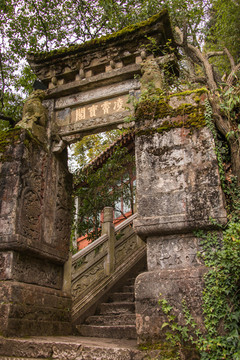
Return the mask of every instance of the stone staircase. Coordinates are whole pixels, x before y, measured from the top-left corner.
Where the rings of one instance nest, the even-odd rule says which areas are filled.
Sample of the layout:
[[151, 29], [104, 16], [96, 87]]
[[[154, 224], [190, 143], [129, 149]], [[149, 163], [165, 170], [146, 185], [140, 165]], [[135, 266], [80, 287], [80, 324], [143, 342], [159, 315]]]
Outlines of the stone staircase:
[[157, 358], [155, 353], [152, 355], [151, 351], [141, 351], [137, 346], [135, 320], [134, 283], [136, 277], [140, 272], [145, 271], [145, 259], [141, 263], [141, 267], [131, 272], [131, 275], [124, 277], [118, 286], [117, 284], [108, 295], [105, 301], [99, 304], [94, 315], [87, 317], [84, 323], [76, 326], [81, 336], [51, 337], [37, 337], [20, 339], [12, 338], [4, 338], [0, 336], [0, 360], [86, 360], [144, 360]]
[[106, 303], [104, 302], [99, 305], [94, 315], [88, 317], [83, 324], [75, 326], [81, 336], [106, 338], [123, 339], [136, 339], [135, 310], [135, 306], [134, 285], [135, 277], [131, 277], [125, 280], [125, 284], [115, 292], [110, 293]]

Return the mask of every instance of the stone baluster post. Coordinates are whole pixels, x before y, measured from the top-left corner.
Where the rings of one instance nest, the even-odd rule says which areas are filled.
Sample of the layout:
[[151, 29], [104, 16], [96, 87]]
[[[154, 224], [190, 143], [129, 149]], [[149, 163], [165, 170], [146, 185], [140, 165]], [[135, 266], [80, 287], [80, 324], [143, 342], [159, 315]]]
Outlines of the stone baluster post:
[[108, 236], [108, 252], [107, 259], [105, 263], [105, 271], [106, 275], [109, 275], [114, 272], [115, 262], [115, 237], [113, 221], [113, 208], [111, 207], [105, 207], [104, 210], [104, 220], [102, 226], [102, 235], [107, 234]]
[[69, 257], [67, 261], [66, 261], [64, 265], [63, 276], [63, 287], [62, 289], [67, 295], [71, 295], [71, 285], [72, 267], [72, 254], [73, 253], [69, 252]]

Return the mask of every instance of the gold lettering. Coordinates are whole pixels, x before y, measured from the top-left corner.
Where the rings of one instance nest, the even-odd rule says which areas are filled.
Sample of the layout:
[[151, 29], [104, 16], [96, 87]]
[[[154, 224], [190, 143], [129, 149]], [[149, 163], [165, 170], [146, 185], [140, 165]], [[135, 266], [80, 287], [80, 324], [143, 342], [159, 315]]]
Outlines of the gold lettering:
[[119, 98], [114, 102], [114, 106], [113, 110], [116, 111], [122, 111], [124, 110], [123, 105], [123, 100], [120, 98]]
[[86, 112], [85, 108], [79, 108], [81, 109], [77, 109], [76, 112], [76, 121], [78, 121], [85, 120], [86, 116]]
[[96, 115], [96, 111], [98, 107], [98, 105], [93, 104], [92, 106], [88, 108], [88, 109], [90, 113], [90, 117], [95, 117]]
[[109, 113], [110, 105], [111, 107], [111, 102], [107, 101], [105, 101], [101, 106], [104, 113], [104, 114], [108, 114]]

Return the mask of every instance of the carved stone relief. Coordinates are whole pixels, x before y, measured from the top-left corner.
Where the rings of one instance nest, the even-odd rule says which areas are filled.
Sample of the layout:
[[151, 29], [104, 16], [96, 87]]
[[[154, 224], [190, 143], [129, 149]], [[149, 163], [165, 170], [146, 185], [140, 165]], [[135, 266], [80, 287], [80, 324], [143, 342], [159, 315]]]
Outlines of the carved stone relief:
[[147, 254], [148, 262], [148, 267], [149, 271], [157, 269], [171, 269], [176, 268], [176, 269], [202, 265], [200, 260], [197, 255], [197, 254], [201, 252], [201, 248], [199, 244], [199, 239], [191, 235], [172, 235], [163, 237], [159, 236], [151, 237], [148, 238]]
[[37, 193], [33, 189], [29, 188], [25, 188], [22, 194], [21, 221], [20, 219], [21, 227], [21, 234], [28, 238], [35, 239], [36, 241], [40, 241], [41, 229], [40, 231], [41, 219], [41, 202], [39, 197]]
[[127, 239], [129, 241], [125, 241], [120, 244], [121, 245], [116, 246], [115, 251], [116, 267], [118, 266], [132, 254], [137, 248], [138, 247], [137, 242], [137, 237], [134, 233], [132, 237]]
[[138, 218], [134, 222], [135, 229], [139, 235], [169, 234], [183, 232], [190, 232], [197, 228], [210, 228], [212, 225], [209, 220], [210, 217], [215, 218], [220, 223], [226, 223], [226, 212], [224, 208], [224, 200], [220, 185], [220, 181], [212, 135], [207, 128], [197, 129], [190, 134], [190, 129], [178, 128], [161, 134], [155, 133], [151, 137], [144, 135], [136, 138], [136, 155], [137, 177], [138, 200], [137, 204], [138, 210]]
[[[33, 248], [44, 256], [44, 254], [56, 258], [62, 257], [67, 258], [68, 251], [71, 221], [71, 174], [68, 174], [63, 154], [62, 153], [63, 162], [52, 154], [46, 152], [43, 148], [32, 142], [31, 141], [25, 149], [24, 155], [21, 160], [20, 175], [20, 186], [16, 190], [20, 193], [18, 199], [16, 214], [17, 218], [16, 227], [16, 232], [23, 237], [25, 243], [24, 247]], [[56, 253], [56, 247], [59, 249]]]
[[55, 264], [50, 263], [43, 259], [34, 258], [33, 256], [29, 256], [21, 253], [14, 253], [13, 264], [12, 279], [26, 283], [35, 284], [42, 286], [45, 286], [58, 289], [61, 289], [62, 285], [62, 281], [63, 271], [62, 266]]
[[72, 285], [72, 297], [73, 301], [76, 301], [79, 297], [83, 295], [85, 291], [89, 288], [89, 289], [104, 278], [105, 276], [104, 265], [104, 261], [102, 261], [90, 268], [79, 277], [79, 278], [75, 279], [74, 283]]

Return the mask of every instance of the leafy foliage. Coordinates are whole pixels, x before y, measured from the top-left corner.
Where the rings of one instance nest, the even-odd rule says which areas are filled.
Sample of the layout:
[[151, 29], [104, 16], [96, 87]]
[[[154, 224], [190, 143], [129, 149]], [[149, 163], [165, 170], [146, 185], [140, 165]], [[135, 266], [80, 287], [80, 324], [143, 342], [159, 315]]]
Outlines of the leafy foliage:
[[[240, 57], [240, 26], [240, 5], [238, 1], [232, 0], [213, 0], [212, 4], [208, 26], [209, 28], [207, 34], [207, 43], [211, 50], [217, 50], [222, 49], [226, 46], [234, 57], [236, 62]], [[222, 67], [221, 62], [223, 62], [223, 57], [217, 63], [218, 66]]]
[[159, 303], [168, 320], [161, 327], [167, 327], [171, 330], [166, 332], [166, 339], [169, 340], [173, 347], [178, 347], [180, 352], [190, 342], [195, 346], [200, 355], [201, 360], [240, 359], [239, 325], [240, 317], [239, 305], [240, 297], [239, 289], [240, 279], [240, 224], [235, 222], [231, 222], [223, 233], [223, 238], [221, 243], [219, 239], [219, 232], [212, 232], [204, 233], [203, 231], [196, 233], [201, 239], [201, 245], [203, 249], [202, 257], [209, 270], [205, 277], [205, 286], [202, 297], [203, 301], [204, 324], [206, 329], [206, 335], [200, 331], [183, 299], [182, 305], [185, 318], [185, 325], [183, 326], [178, 324], [172, 308], [164, 298], [160, 298]]
[[120, 130], [116, 129], [118, 130], [113, 130], [103, 133], [94, 134], [83, 137], [84, 138], [73, 146], [73, 158], [81, 169], [83, 167], [88, 163], [99, 155], [106, 150], [108, 146], [115, 142], [126, 130]]
[[127, 153], [127, 149], [119, 147], [114, 152], [114, 153], [101, 167], [97, 168], [91, 165], [76, 172], [75, 176], [76, 190], [74, 195], [79, 198], [80, 204], [78, 216], [79, 216], [78, 228], [78, 232], [80, 236], [88, 234], [88, 239], [92, 240], [98, 238], [100, 234], [100, 214], [105, 206], [110, 206], [119, 211], [121, 209], [116, 209], [116, 204], [122, 196], [123, 200], [131, 206], [133, 212], [134, 189], [132, 186], [131, 179], [134, 173], [134, 156]]

